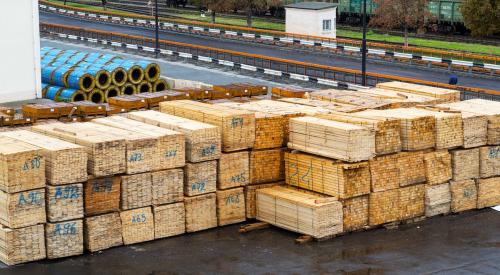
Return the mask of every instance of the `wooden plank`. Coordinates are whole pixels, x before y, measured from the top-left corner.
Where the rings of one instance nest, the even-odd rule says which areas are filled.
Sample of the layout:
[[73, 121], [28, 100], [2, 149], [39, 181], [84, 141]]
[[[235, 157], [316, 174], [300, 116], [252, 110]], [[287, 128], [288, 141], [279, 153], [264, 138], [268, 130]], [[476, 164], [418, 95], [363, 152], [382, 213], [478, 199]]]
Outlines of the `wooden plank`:
[[154, 219], [151, 207], [144, 207], [120, 212], [120, 216], [121, 220], [122, 228], [123, 243], [126, 245], [150, 241], [154, 239]]
[[151, 173], [142, 173], [144, 174], [127, 175], [121, 176], [121, 210], [127, 210], [152, 205], [152, 177]]
[[0, 136], [0, 190], [11, 193], [24, 191], [32, 189], [40, 188], [45, 186], [45, 160], [42, 156], [42, 151], [40, 148], [24, 142], [14, 139], [8, 137]]
[[478, 195], [477, 208], [479, 209], [487, 207], [492, 207], [500, 205], [500, 177], [495, 177], [491, 178], [485, 179], [480, 179], [477, 181], [478, 185]]
[[123, 245], [122, 232], [122, 226], [120, 216], [120, 214], [115, 212], [97, 216], [86, 217], [84, 221], [84, 243], [85, 247], [88, 251], [93, 252], [104, 250], [109, 248]]
[[121, 176], [114, 176], [116, 177], [94, 178], [89, 178], [89, 180], [83, 184], [84, 186], [84, 204], [85, 216], [89, 216], [118, 211], [120, 208], [121, 182]]
[[411, 111], [416, 109], [411, 109], [399, 108], [401, 109], [381, 110], [369, 110], [356, 113], [360, 115], [381, 118], [391, 118], [400, 119], [401, 123], [401, 133], [402, 149], [408, 151], [413, 151], [434, 148], [436, 143], [436, 124], [434, 116], [413, 111]]
[[45, 235], [47, 258], [52, 259], [74, 256], [83, 254], [83, 220], [79, 219], [79, 220], [66, 221], [54, 223], [47, 223], [45, 226]]
[[87, 152], [85, 151], [85, 147], [37, 133], [25, 130], [17, 130], [19, 131], [6, 132], [0, 133], [1, 136], [4, 136], [24, 142], [40, 148], [40, 155], [45, 159], [45, 176], [48, 183], [52, 185], [62, 185], [72, 183], [83, 182], [87, 180]]
[[375, 156], [375, 132], [371, 129], [362, 126], [312, 117], [302, 117], [298, 118], [294, 118], [290, 120], [290, 140], [288, 144], [289, 148], [295, 149], [306, 152], [349, 162], [356, 162], [370, 159]]
[[476, 184], [474, 180], [468, 179], [470, 180], [456, 181], [450, 181], [451, 203], [451, 212], [456, 213], [477, 208], [478, 195], [477, 188]]
[[343, 208], [343, 228], [344, 232], [350, 232], [363, 229], [368, 226], [369, 214], [369, 198], [368, 194], [363, 196], [355, 197], [347, 199], [340, 200], [342, 204]]
[[68, 124], [60, 123], [51, 123], [49, 124], [38, 125], [31, 127], [34, 131], [67, 141], [75, 143], [85, 147], [88, 155], [88, 173], [96, 177], [106, 176], [124, 173], [126, 170], [126, 140], [122, 137], [118, 137], [106, 132], [95, 130], [95, 124], [91, 123], [72, 123]]
[[272, 183], [253, 185], [249, 185], [244, 187], [245, 196], [246, 212], [246, 218], [249, 219], [255, 219], [256, 217], [256, 190], [263, 188], [266, 188], [284, 184], [284, 182], [275, 182], [277, 183]]
[[426, 186], [425, 189], [425, 216], [430, 217], [443, 214], [448, 214], [450, 211], [451, 203], [451, 199], [450, 184], [447, 182], [442, 184]]
[[204, 230], [212, 228], [217, 227], [216, 195], [215, 193], [210, 193], [206, 194], [192, 197], [186, 197], [184, 201], [186, 213], [186, 232], [190, 233]]
[[184, 198], [184, 183], [183, 185], [184, 178], [184, 171], [181, 169], [172, 169], [168, 170], [154, 172], [152, 174], [152, 205], [170, 204], [168, 203], [182, 202]]
[[309, 235], [315, 238], [322, 238], [336, 235], [343, 231], [343, 221], [342, 204], [334, 198], [330, 197], [326, 197], [308, 192], [302, 192], [297, 189], [289, 187], [273, 186], [275, 187], [257, 189], [257, 219], [288, 230], [303, 234]]
[[479, 156], [480, 178], [486, 178], [500, 175], [500, 146], [488, 146], [479, 148]]
[[352, 164], [297, 152], [291, 153], [285, 152], [285, 175], [286, 183], [293, 186], [309, 190], [343, 199], [365, 195], [370, 193], [370, 172], [368, 162], [361, 162]]
[[233, 109], [217, 105], [213, 105], [185, 100], [165, 102], [160, 104], [160, 111], [166, 113], [187, 118], [214, 125], [220, 127], [222, 134], [222, 151], [227, 152], [249, 149], [253, 146], [255, 139], [255, 115], [251, 112]]
[[141, 111], [126, 114], [128, 118], [167, 129], [173, 130], [185, 134], [186, 142], [186, 160], [190, 162], [198, 162], [217, 159], [220, 158], [221, 146], [221, 133], [219, 127], [204, 123], [170, 115], [154, 111]]
[[171, 130], [155, 126], [120, 116], [112, 116], [110, 117], [94, 119], [92, 122], [108, 126], [131, 131], [154, 138], [156, 143], [156, 148], [153, 154], [153, 170], [161, 170], [181, 167], [185, 165], [185, 139], [184, 134]]
[[376, 118], [353, 114], [346, 114], [337, 112], [333, 112], [329, 114], [320, 114], [316, 116], [320, 118], [359, 125], [372, 129], [375, 133], [375, 151], [377, 155], [380, 155], [394, 153], [401, 151], [401, 140], [400, 136], [401, 126], [401, 122], [399, 119], [389, 118]]
[[462, 181], [468, 179], [474, 179], [479, 178], [480, 174], [480, 155], [479, 148], [473, 148], [475, 149], [457, 150], [450, 151], [452, 158], [452, 177], [453, 181]]
[[83, 184], [79, 183], [75, 184], [70, 184], [62, 186], [46, 186], [46, 213], [48, 221], [54, 223], [67, 220], [81, 219], [84, 215], [84, 209], [83, 205], [84, 201], [83, 188]]
[[224, 190], [219, 190], [216, 192], [217, 200], [217, 212], [218, 226], [222, 226], [242, 222], [246, 220], [245, 204], [244, 189], [241, 187]]
[[379, 88], [387, 89], [405, 92], [409, 93], [422, 95], [431, 96], [442, 99], [449, 102], [454, 102], [460, 100], [460, 91], [456, 90], [440, 88], [429, 86], [410, 83], [393, 81], [395, 82], [388, 82], [378, 83], [377, 86]]
[[[44, 232], [44, 225], [41, 224], [17, 229], [13, 229], [2, 226], [0, 226], [0, 260], [7, 265], [14, 265], [44, 259], [46, 258], [46, 250]], [[30, 240], [29, 242], [25, 240]]]
[[19, 228], [44, 223], [46, 222], [45, 201], [45, 188], [15, 193], [6, 193], [0, 190], [0, 224], [4, 225], [10, 228]]
[[158, 206], [153, 206], [153, 212], [155, 221], [155, 239], [157, 239], [169, 237], [184, 234], [186, 231], [185, 207], [183, 202], [179, 202], [177, 203], [169, 204]]
[[217, 161], [206, 161], [208, 162], [192, 163], [187, 163], [185, 168], [184, 183], [184, 192], [185, 196], [195, 196], [208, 193], [214, 192], [216, 191], [217, 173]]
[[439, 184], [447, 182], [452, 179], [452, 165], [451, 156], [447, 150], [441, 150], [439, 151], [430, 152], [424, 154], [424, 161], [426, 177], [427, 183], [431, 185]]
[[250, 170], [250, 184], [258, 184], [271, 182], [275, 182], [283, 180], [285, 175], [284, 162], [284, 151], [281, 149], [272, 149], [266, 150], [251, 151], [249, 160]]
[[238, 187], [248, 185], [250, 181], [249, 160], [249, 151], [240, 151], [242, 152], [227, 153], [223, 153], [220, 158], [218, 162], [217, 181], [217, 189], [226, 189]]
[[392, 100], [384, 98], [379, 98], [375, 96], [368, 94], [364, 94], [357, 91], [345, 90], [337, 90], [332, 89], [328, 90], [317, 91], [310, 93], [310, 98], [313, 99], [344, 104], [348, 104], [357, 106], [366, 109], [385, 109], [397, 107]]
[[303, 105], [307, 106], [316, 107], [334, 112], [351, 113], [358, 112], [368, 109], [365, 107], [343, 103], [333, 102], [313, 99], [299, 98], [279, 98], [278, 101], [287, 103]]
[[426, 105], [442, 103], [446, 101], [446, 100], [434, 97], [434, 96], [419, 94], [415, 94], [407, 92], [387, 89], [379, 88], [371, 88], [367, 89], [361, 89], [357, 91], [362, 94], [367, 94], [374, 97], [388, 100], [392, 101], [391, 107], [398, 108], [405, 108], [414, 107], [418, 105]]

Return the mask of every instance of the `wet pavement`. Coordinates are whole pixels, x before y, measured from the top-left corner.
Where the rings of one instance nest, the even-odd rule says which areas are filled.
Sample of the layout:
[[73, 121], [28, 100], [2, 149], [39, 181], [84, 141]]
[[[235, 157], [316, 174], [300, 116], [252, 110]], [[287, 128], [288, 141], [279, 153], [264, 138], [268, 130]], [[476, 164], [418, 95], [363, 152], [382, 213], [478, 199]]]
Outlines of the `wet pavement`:
[[12, 267], [0, 267], [0, 275], [39, 274], [49, 275], [62, 274], [135, 274], [317, 274], [478, 274], [500, 274], [500, 212], [489, 209], [479, 211], [475, 211], [429, 219], [418, 223], [404, 226], [396, 230], [380, 229], [349, 234], [328, 241], [297, 245], [293, 240], [299, 235], [276, 228], [265, 229], [244, 234], [239, 234], [236, 225], [135, 245], [110, 249], [99, 253], [53, 261], [44, 261]]

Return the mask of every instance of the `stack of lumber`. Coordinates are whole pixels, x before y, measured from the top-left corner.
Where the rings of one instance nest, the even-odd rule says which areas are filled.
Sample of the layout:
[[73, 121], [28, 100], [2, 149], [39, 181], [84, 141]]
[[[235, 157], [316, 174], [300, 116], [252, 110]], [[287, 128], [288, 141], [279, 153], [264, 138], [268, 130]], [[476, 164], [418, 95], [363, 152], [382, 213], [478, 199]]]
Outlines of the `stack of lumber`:
[[312, 236], [317, 239], [320, 239], [334, 236], [343, 232], [342, 204], [334, 198], [325, 197], [317, 194], [302, 191], [288, 187], [274, 186], [274, 187], [258, 189], [256, 192], [257, 208], [256, 215], [257, 219], [285, 229]]
[[217, 171], [217, 161], [205, 161], [207, 162], [191, 163], [187, 163], [185, 169], [184, 192], [185, 196], [195, 196], [214, 192], [216, 191]]
[[479, 148], [480, 158], [479, 157], [480, 177], [483, 178], [487, 178], [496, 176], [500, 176], [500, 146], [487, 146]]
[[346, 123], [328, 120], [312, 117], [299, 117], [290, 120], [290, 140], [287, 147], [310, 153], [341, 160], [352, 162], [367, 160], [371, 158], [375, 155], [375, 132], [371, 129], [362, 126]]
[[216, 193], [209, 193], [207, 194], [190, 197], [186, 197], [184, 201], [185, 205], [186, 228], [186, 232], [194, 232], [203, 230], [215, 227], [218, 225], [216, 205]]
[[169, 114], [199, 121], [220, 127], [222, 134], [222, 151], [227, 152], [249, 149], [253, 146], [255, 139], [255, 115], [251, 112], [233, 109], [217, 105], [213, 105], [185, 100], [165, 102], [160, 104], [160, 111]]
[[272, 98], [306, 98], [307, 94], [311, 92], [310, 90], [301, 89], [289, 87], [272, 87], [271, 92]]
[[328, 110], [335, 112], [349, 113], [358, 112], [365, 110], [367, 108], [360, 106], [343, 103], [334, 102], [314, 99], [294, 98], [282, 98], [278, 101], [294, 104], [304, 105], [307, 106], [316, 107]]
[[249, 219], [255, 219], [256, 217], [256, 192], [258, 189], [267, 188], [279, 185], [283, 185], [285, 183], [283, 182], [274, 182], [276, 183], [272, 183], [253, 185], [249, 185], [244, 187], [246, 210], [246, 218]]
[[435, 185], [430, 185], [426, 186], [425, 193], [425, 216], [430, 217], [442, 214], [446, 214], [450, 212], [451, 206], [451, 198], [450, 185], [447, 181], [446, 183]]
[[221, 189], [220, 190], [249, 185], [250, 179], [249, 156], [249, 151], [240, 151], [242, 152], [227, 153], [223, 153], [220, 158], [218, 162], [217, 181], [217, 189]]
[[436, 143], [436, 149], [446, 149], [458, 147], [462, 147], [464, 143], [464, 137], [462, 117], [459, 113], [453, 112], [433, 111], [425, 109], [413, 109], [406, 109], [412, 112], [419, 113], [423, 115], [430, 115], [435, 117]]
[[374, 130], [375, 132], [375, 150], [377, 155], [380, 155], [394, 153], [401, 151], [401, 139], [400, 137], [401, 123], [399, 119], [389, 118], [382, 118], [366, 116], [355, 114], [348, 114], [337, 112], [333, 112], [329, 114], [322, 114], [315, 116], [320, 118], [325, 119], [348, 123], [364, 126]]
[[186, 160], [192, 162], [197, 162], [217, 159], [220, 158], [221, 146], [221, 133], [219, 128], [215, 126], [183, 118], [154, 111], [140, 111], [127, 114], [128, 118], [149, 124], [183, 133], [186, 139]]
[[246, 214], [244, 193], [244, 189], [241, 187], [224, 190], [219, 190], [216, 192], [217, 200], [217, 212], [218, 226], [222, 226], [237, 223], [244, 222], [246, 219]]
[[379, 118], [390, 118], [399, 119], [401, 122], [401, 135], [402, 149], [404, 150], [411, 151], [434, 148], [436, 143], [436, 125], [434, 116], [423, 113], [419, 111], [414, 111], [417, 109], [410, 109], [398, 108], [400, 109], [382, 110], [369, 110], [356, 113], [360, 115]]
[[281, 149], [271, 149], [267, 150], [255, 150], [250, 152], [249, 164], [250, 176], [250, 184], [258, 184], [274, 182], [280, 181], [284, 179], [284, 160], [283, 162], [284, 151]]
[[359, 90], [360, 93], [369, 95], [377, 98], [389, 100], [393, 102], [392, 107], [395, 108], [405, 108], [414, 107], [418, 105], [423, 105], [436, 104], [440, 103], [445, 102], [445, 100], [428, 95], [420, 94], [416, 94], [408, 92], [399, 91], [387, 89], [379, 88], [371, 88], [369, 89], [365, 89]]
[[365, 109], [385, 109], [394, 108], [398, 106], [394, 104], [392, 100], [384, 98], [380, 98], [376, 96], [365, 93], [361, 93], [357, 91], [343, 90], [332, 90], [326, 90], [318, 91], [310, 93], [310, 98], [313, 99], [320, 100], [337, 103], [353, 105]]
[[478, 195], [477, 208], [493, 207], [494, 206], [500, 205], [500, 177], [494, 177], [492, 178], [484, 179], [480, 179], [477, 181], [478, 191]]
[[409, 83], [401, 82], [393, 81], [395, 82], [391, 82], [379, 83], [377, 84], [377, 88], [392, 90], [414, 94], [427, 96], [431, 96], [442, 100], [446, 102], [454, 102], [460, 100], [460, 91], [456, 90], [446, 89], [428, 86]]
[[140, 122], [120, 116], [110, 116], [112, 117], [100, 118], [91, 121], [95, 123], [130, 131], [146, 135], [152, 138], [156, 139], [156, 145], [153, 157], [154, 166], [153, 167], [154, 170], [161, 170], [175, 168], [184, 166], [185, 162], [185, 139], [182, 133]]
[[178, 202], [169, 204], [157, 206], [153, 206], [153, 210], [155, 227], [155, 239], [159, 239], [179, 235], [186, 233], [186, 226], [185, 207], [183, 202]]
[[154, 240], [154, 220], [152, 211], [150, 207], [146, 207], [140, 208], [120, 212], [120, 216], [122, 227], [122, 231], [123, 243], [126, 245], [149, 241]]

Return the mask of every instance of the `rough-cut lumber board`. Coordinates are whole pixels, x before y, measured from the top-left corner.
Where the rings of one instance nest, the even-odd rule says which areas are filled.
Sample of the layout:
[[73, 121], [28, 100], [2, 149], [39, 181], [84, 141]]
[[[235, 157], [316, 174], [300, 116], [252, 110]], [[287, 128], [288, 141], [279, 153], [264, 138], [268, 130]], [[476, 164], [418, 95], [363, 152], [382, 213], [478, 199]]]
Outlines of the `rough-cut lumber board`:
[[359, 230], [365, 228], [368, 224], [369, 215], [368, 211], [369, 207], [369, 196], [367, 195], [362, 196], [341, 200], [343, 207], [343, 226], [344, 232], [349, 232]]
[[370, 193], [370, 172], [368, 162], [352, 163], [346, 163], [312, 155], [297, 152], [291, 153], [285, 152], [285, 178], [287, 184], [309, 190], [343, 199], [365, 195]]
[[53, 223], [47, 223], [45, 226], [46, 250], [48, 259], [52, 259], [61, 258], [83, 254], [83, 219]]
[[245, 186], [244, 189], [245, 194], [246, 214], [246, 218], [249, 219], [255, 219], [256, 217], [256, 190], [263, 188], [266, 188], [284, 184], [284, 182], [277, 182], [275, 183], [271, 183]]
[[363, 126], [311, 117], [299, 117], [290, 120], [290, 140], [287, 147], [310, 153], [341, 160], [352, 162], [367, 160], [375, 156], [375, 131]]
[[90, 217], [86, 217], [84, 221], [84, 244], [86, 249], [91, 252], [94, 252], [114, 247], [123, 245], [122, 232], [122, 226], [120, 217], [120, 213], [111, 213], [102, 215]]
[[84, 185], [84, 204], [85, 216], [88, 216], [118, 211], [120, 208], [121, 182], [121, 177], [115, 176], [116, 177], [94, 178], [90, 178]]
[[493, 101], [486, 100], [480, 99], [473, 99], [469, 100], [446, 104], [438, 105], [438, 107], [443, 107], [448, 108], [451, 110], [465, 112], [469, 112], [474, 114], [486, 116], [488, 121], [487, 128], [487, 145], [496, 145], [500, 144], [500, 103]]
[[437, 185], [430, 185], [425, 187], [425, 216], [430, 217], [442, 214], [446, 214], [450, 212], [451, 202], [451, 197], [450, 186], [448, 182]]
[[480, 178], [486, 178], [500, 175], [500, 146], [491, 146], [489, 147], [483, 147], [479, 148], [480, 154]]
[[269, 150], [265, 150], [251, 151], [249, 160], [250, 170], [250, 184], [258, 184], [278, 181], [283, 180], [285, 175], [284, 166], [284, 151], [281, 149], [271, 149]]
[[405, 187], [398, 189], [399, 193], [398, 195], [399, 211], [399, 215], [398, 219], [402, 221], [418, 217], [425, 216], [425, 184], [418, 184], [414, 185]]
[[313, 99], [295, 98], [282, 98], [277, 100], [279, 101], [289, 103], [302, 105], [314, 107], [320, 107], [320, 108], [336, 112], [348, 113], [359, 112], [367, 109], [360, 106], [343, 103], [333, 102], [326, 101]]
[[360, 125], [367, 127], [375, 131], [375, 151], [377, 155], [381, 155], [386, 154], [400, 152], [402, 147], [400, 135], [401, 127], [401, 122], [399, 119], [387, 118], [376, 118], [353, 114], [346, 114], [337, 112], [333, 112], [329, 114], [320, 114], [315, 116], [320, 118], [342, 122]]
[[221, 133], [219, 127], [196, 121], [170, 115], [154, 111], [141, 111], [127, 114], [129, 118], [149, 124], [183, 133], [185, 134], [186, 142], [186, 160], [192, 162], [198, 162], [217, 159], [220, 157], [221, 149]]
[[385, 98], [379, 98], [375, 96], [368, 94], [363, 94], [357, 91], [341, 90], [337, 90], [332, 89], [328, 90], [317, 91], [310, 93], [310, 98], [320, 100], [331, 102], [347, 104], [355, 105], [367, 109], [384, 109], [396, 107], [397, 106], [393, 106], [393, 101]]
[[477, 208], [477, 197], [478, 197], [476, 184], [474, 180], [465, 180], [461, 181], [450, 181], [451, 203], [451, 211], [456, 213]]
[[423, 85], [401, 82], [393, 81], [395, 82], [386, 82], [377, 84], [377, 88], [381, 88], [386, 89], [393, 90], [410, 93], [421, 95], [431, 96], [442, 99], [449, 102], [454, 102], [460, 100], [460, 91], [456, 90], [446, 89], [434, 87]]
[[184, 181], [184, 194], [187, 196], [194, 196], [214, 192], [216, 191], [217, 171], [217, 161], [205, 161], [207, 162], [193, 163], [187, 163], [185, 168]]
[[430, 152], [424, 154], [424, 160], [427, 183], [431, 185], [440, 184], [451, 180], [452, 176], [452, 172], [451, 157], [450, 153], [446, 150], [441, 150], [439, 151]]
[[45, 186], [45, 159], [42, 157], [40, 148], [18, 140], [7, 137], [0, 136], [0, 190], [11, 193], [24, 191], [32, 189], [40, 188]]
[[387, 89], [379, 88], [372, 88], [368, 89], [359, 89], [358, 92], [362, 95], [367, 94], [374, 97], [388, 100], [392, 101], [391, 107], [398, 108], [406, 108], [413, 107], [419, 105], [425, 105], [436, 104], [441, 103], [447, 101], [432, 96], [416, 94], [405, 92]]
[[186, 197], [184, 201], [185, 209], [186, 213], [186, 232], [190, 233], [217, 227], [216, 195], [215, 193], [206, 194], [192, 197]]
[[227, 153], [223, 153], [218, 161], [217, 186], [218, 189], [227, 189], [242, 186], [248, 185], [250, 181], [249, 160], [249, 151], [240, 151], [242, 152]]
[[38, 125], [31, 127], [34, 131], [75, 143], [86, 147], [88, 158], [88, 173], [96, 177], [109, 176], [126, 172], [126, 161], [125, 156], [126, 146], [126, 142], [124, 138], [120, 138], [94, 129], [95, 124], [89, 123], [73, 123], [69, 124], [59, 123], [52, 123], [48, 124]]
[[125, 139], [126, 143], [126, 174], [133, 174], [153, 171], [155, 167], [155, 162], [156, 139], [141, 133], [107, 126], [92, 122], [90, 124], [93, 129], [116, 137]]
[[157, 239], [169, 237], [184, 234], [186, 230], [185, 207], [183, 202], [178, 202], [180, 203], [176, 203], [158, 206], [153, 206], [153, 210], [155, 227], [155, 239]]
[[253, 146], [255, 139], [255, 115], [251, 112], [229, 108], [218, 105], [213, 105], [185, 100], [165, 102], [160, 104], [160, 111], [166, 113], [187, 118], [214, 125], [220, 127], [222, 134], [222, 147], [223, 151], [228, 152], [247, 149]]
[[172, 169], [168, 170], [154, 172], [152, 174], [152, 205], [158, 205], [177, 202], [182, 202], [184, 198], [184, 188], [183, 190], [184, 173], [182, 169]]
[[153, 170], [161, 170], [175, 168], [184, 166], [185, 162], [185, 139], [184, 134], [171, 130], [155, 126], [120, 116], [112, 116], [110, 117], [94, 119], [92, 122], [125, 130], [127, 130], [146, 135], [156, 140], [156, 147], [153, 156]]
[[332, 197], [325, 197], [308, 192], [302, 192], [296, 189], [288, 187], [275, 186], [270, 188], [257, 189], [257, 219], [288, 230], [303, 234], [306, 234], [318, 239], [333, 236], [343, 232], [343, 214], [342, 205], [339, 201]]
[[0, 190], [0, 224], [4, 225], [10, 228], [19, 228], [44, 223], [46, 222], [45, 201], [45, 188], [15, 193], [6, 193]]
[[424, 156], [423, 152], [403, 152], [399, 153], [377, 157], [369, 161], [371, 177], [371, 188], [372, 192], [378, 192], [397, 188], [419, 183], [425, 182], [426, 178], [424, 161], [423, 156]]
[[237, 188], [223, 190], [219, 190], [216, 192], [217, 200], [217, 212], [218, 226], [222, 226], [242, 222], [246, 220], [244, 189], [241, 187]]
[[87, 181], [87, 154], [84, 147], [65, 141], [26, 130], [21, 130], [17, 131], [0, 133], [3, 136], [7, 136], [11, 138], [19, 140], [41, 148], [40, 154], [45, 159], [45, 173], [46, 179], [49, 184], [54, 185], [82, 182]]
[[403, 150], [412, 151], [432, 148], [435, 147], [436, 131], [435, 132], [436, 127], [435, 118], [431, 115], [413, 112], [405, 108], [399, 108], [401, 109], [381, 110], [369, 110], [355, 113], [359, 115], [382, 118], [393, 118], [400, 119], [401, 123], [401, 134], [402, 148]]
[[154, 219], [151, 207], [143, 207], [145, 208], [140, 208], [121, 212], [120, 215], [122, 226], [123, 243], [126, 245], [149, 241], [154, 240]]
[[370, 193], [369, 198], [369, 226], [375, 226], [399, 220], [398, 219], [400, 214], [399, 207], [399, 189], [393, 189], [385, 191]]
[[76, 184], [70, 184], [62, 186], [46, 186], [46, 206], [47, 220], [50, 222], [56, 222], [83, 218], [84, 214], [84, 210], [83, 205], [84, 201], [83, 188], [83, 184], [80, 183]]
[[44, 225], [36, 225], [17, 229], [13, 229], [2, 226], [0, 226], [0, 260], [7, 265], [14, 265], [39, 260], [46, 258], [46, 251], [44, 231]]
[[478, 196], [477, 207], [478, 209], [500, 205], [500, 177], [495, 177], [491, 178], [485, 179], [480, 179], [477, 181], [478, 191]]
[[458, 150], [454, 150], [450, 152], [452, 157], [452, 179], [455, 181], [460, 181], [468, 179], [474, 179], [479, 178], [480, 174], [480, 155], [479, 148], [473, 148], [475, 149]]
[[144, 174], [125, 175], [121, 177], [121, 210], [125, 210], [137, 208], [152, 205], [152, 177], [151, 173], [142, 173]]

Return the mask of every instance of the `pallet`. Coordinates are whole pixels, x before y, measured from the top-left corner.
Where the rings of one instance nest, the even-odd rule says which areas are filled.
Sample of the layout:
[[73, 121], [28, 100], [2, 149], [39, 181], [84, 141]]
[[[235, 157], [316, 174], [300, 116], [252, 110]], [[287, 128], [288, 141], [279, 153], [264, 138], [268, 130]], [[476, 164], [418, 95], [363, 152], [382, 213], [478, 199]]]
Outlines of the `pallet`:
[[81, 101], [72, 103], [77, 109], [77, 110], [75, 114], [79, 116], [85, 117], [94, 116], [105, 116], [106, 114], [106, 104], [100, 104], [88, 101]]
[[174, 100], [181, 99], [188, 99], [189, 97], [185, 95], [185, 94], [181, 92], [169, 91], [164, 91], [160, 92], [144, 93], [136, 94], [135, 96], [144, 100], [145, 100], [148, 109], [150, 109], [158, 107], [161, 102]]
[[74, 105], [70, 103], [58, 102], [51, 102], [53, 103], [35, 104], [26, 104], [22, 106], [22, 112], [24, 116], [29, 117], [34, 121], [42, 119], [56, 119], [60, 118], [64, 116], [69, 116], [74, 115], [77, 109]]
[[135, 110], [145, 109], [149, 106], [148, 105], [145, 99], [134, 95], [122, 95], [124, 96], [120, 96], [109, 98], [108, 100], [109, 106], [117, 108], [124, 109], [128, 111]]
[[306, 94], [310, 93], [312, 91], [304, 89], [299, 89], [288, 87], [272, 87], [271, 92], [272, 98], [276, 99], [279, 98], [306, 98]]

